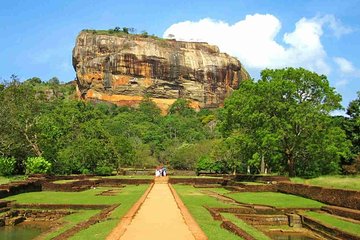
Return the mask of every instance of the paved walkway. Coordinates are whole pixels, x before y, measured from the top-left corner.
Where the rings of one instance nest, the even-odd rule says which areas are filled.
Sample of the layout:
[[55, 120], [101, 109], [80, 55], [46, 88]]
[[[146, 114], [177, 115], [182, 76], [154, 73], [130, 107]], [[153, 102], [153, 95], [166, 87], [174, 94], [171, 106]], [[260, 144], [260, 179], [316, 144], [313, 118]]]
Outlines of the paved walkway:
[[195, 239], [187, 226], [171, 192], [168, 185], [165, 181], [158, 179], [161, 181], [156, 181], [152, 189], [138, 211], [131, 223], [126, 227], [126, 231], [120, 239], [123, 240], [142, 240], [146, 239], [149, 240], [156, 239], [189, 240], [193, 240]]

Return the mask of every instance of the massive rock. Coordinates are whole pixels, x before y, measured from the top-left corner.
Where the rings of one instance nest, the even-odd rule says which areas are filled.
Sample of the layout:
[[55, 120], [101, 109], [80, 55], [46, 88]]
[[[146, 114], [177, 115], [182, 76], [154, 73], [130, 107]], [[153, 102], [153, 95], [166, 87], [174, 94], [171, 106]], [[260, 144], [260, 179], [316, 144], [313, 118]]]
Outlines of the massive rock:
[[75, 69], [78, 88], [81, 97], [92, 100], [109, 101], [119, 105], [135, 106], [147, 95], [165, 112], [171, 104], [179, 98], [191, 100], [191, 106], [195, 108], [211, 108], [221, 106], [225, 98], [231, 91], [239, 86], [239, 82], [250, 77], [237, 59], [225, 53], [220, 53], [218, 47], [204, 43], [167, 40], [149, 36], [134, 35], [122, 33], [115, 33], [111, 34], [104, 31], [82, 31], [76, 39], [76, 45], [73, 51], [73, 65]]

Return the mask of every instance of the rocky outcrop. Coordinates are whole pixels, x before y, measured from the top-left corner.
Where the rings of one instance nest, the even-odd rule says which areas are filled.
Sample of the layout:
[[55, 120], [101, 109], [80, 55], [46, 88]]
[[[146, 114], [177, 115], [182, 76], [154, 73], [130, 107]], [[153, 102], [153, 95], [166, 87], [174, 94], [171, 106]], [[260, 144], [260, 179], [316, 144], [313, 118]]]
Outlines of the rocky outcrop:
[[164, 112], [177, 98], [183, 98], [191, 101], [191, 106], [195, 108], [209, 108], [221, 106], [225, 98], [231, 91], [239, 86], [239, 82], [250, 77], [237, 59], [219, 51], [218, 47], [203, 43], [175, 41], [146, 36], [126, 34], [121, 32], [111, 34], [105, 31], [82, 31], [76, 39], [76, 45], [73, 51], [73, 65], [75, 69], [79, 94], [86, 99], [112, 102], [118, 105], [134, 106], [141, 102], [144, 96], [149, 96]]

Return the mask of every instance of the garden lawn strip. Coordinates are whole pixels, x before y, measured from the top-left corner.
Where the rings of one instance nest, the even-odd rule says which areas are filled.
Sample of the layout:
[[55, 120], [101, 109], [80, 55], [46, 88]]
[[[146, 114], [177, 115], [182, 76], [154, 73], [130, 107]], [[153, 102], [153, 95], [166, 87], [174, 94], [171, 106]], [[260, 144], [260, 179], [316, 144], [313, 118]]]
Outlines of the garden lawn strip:
[[121, 192], [117, 194], [116, 199], [121, 205], [112, 212], [110, 216], [106, 220], [93, 225], [88, 228], [81, 231], [74, 235], [69, 239], [76, 240], [84, 240], [82, 239], [91, 240], [106, 239], [106, 236], [111, 232], [113, 228], [115, 228], [119, 221], [129, 210], [137, 201], [143, 194], [150, 185], [127, 185]]
[[226, 196], [230, 197], [239, 202], [248, 204], [252, 204], [265, 205], [280, 208], [320, 208], [326, 204], [309, 199], [298, 196], [287, 194], [272, 192], [242, 192], [240, 193], [227, 193]]
[[217, 240], [221, 239], [232, 240], [237, 240], [242, 239], [234, 234], [221, 227], [221, 221], [214, 220], [210, 213], [204, 206], [213, 207], [220, 207], [224, 208], [228, 207], [230, 208], [235, 206], [223, 203], [215, 198], [207, 195], [201, 192], [201, 189], [194, 188], [193, 186], [187, 185], [174, 184], [172, 185], [191, 214], [197, 222], [208, 237], [209, 240]]
[[348, 190], [355, 190], [360, 191], [360, 175], [348, 176], [343, 176], [337, 175], [335, 176], [323, 176], [311, 179], [306, 179], [295, 177], [297, 178], [291, 178], [291, 181], [295, 183], [311, 185], [324, 187], [329, 188], [341, 189]]
[[225, 217], [228, 221], [229, 220], [237, 226], [243, 230], [250, 235], [254, 237], [254, 239], [261, 240], [271, 240], [271, 238], [270, 238], [260, 231], [252, 226], [246, 223], [242, 220], [238, 218], [234, 215], [230, 213], [221, 213], [221, 215]]
[[358, 236], [360, 236], [360, 224], [358, 224], [340, 219], [336, 217], [326, 213], [320, 213], [311, 211], [307, 211], [302, 213], [304, 214], [304, 215], [319, 221], [331, 227], [331, 226], [336, 228], [342, 231]]
[[60, 226], [54, 231], [45, 236], [45, 239], [52, 239], [57, 236], [68, 230], [73, 227], [77, 224], [81, 222], [83, 222], [95, 215], [99, 213], [102, 210], [82, 210], [75, 213], [69, 215], [59, 220], [64, 223]]

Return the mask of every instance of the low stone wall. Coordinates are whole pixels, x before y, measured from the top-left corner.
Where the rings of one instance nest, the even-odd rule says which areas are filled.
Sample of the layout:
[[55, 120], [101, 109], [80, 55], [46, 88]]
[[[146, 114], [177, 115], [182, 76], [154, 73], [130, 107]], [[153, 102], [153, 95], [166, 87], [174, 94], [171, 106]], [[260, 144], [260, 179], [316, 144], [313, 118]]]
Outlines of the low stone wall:
[[328, 239], [337, 239], [356, 240], [360, 240], [360, 237], [344, 232], [341, 230], [334, 227], [327, 226], [311, 218], [302, 215], [302, 219], [303, 225], [316, 232], [321, 235], [325, 236], [327, 240]]
[[224, 229], [226, 229], [231, 232], [242, 238], [240, 239], [249, 240], [256, 240], [256, 239], [243, 230], [233, 223], [229, 221], [225, 220], [224, 220], [221, 225]]
[[24, 210], [17, 210], [19, 216], [23, 216], [27, 221], [54, 221], [59, 219], [63, 217], [72, 213], [71, 211], [65, 210], [39, 210], [28, 209]]
[[276, 185], [279, 192], [291, 194], [301, 196], [315, 200], [332, 205], [349, 208], [356, 209], [360, 210], [360, 192], [358, 191], [335, 189], [326, 188], [315, 186], [311, 186], [302, 184], [286, 183], [280, 183]]
[[83, 222], [81, 222], [77, 224], [73, 227], [69, 229], [57, 236], [52, 239], [54, 240], [63, 240], [68, 239], [73, 236], [77, 233], [83, 230], [88, 228], [92, 225], [105, 220], [111, 213], [113, 211], [120, 205], [117, 204], [112, 204], [114, 205], [109, 205], [105, 208], [99, 213], [93, 216], [87, 220]]
[[358, 210], [351, 209], [339, 207], [333, 206], [324, 206], [320, 209], [327, 212], [331, 214], [337, 215], [343, 217], [354, 219], [360, 221], [360, 211]]
[[248, 182], [253, 182], [257, 181], [266, 182], [290, 182], [290, 180], [288, 177], [284, 176], [276, 176], [268, 175], [270, 176], [264, 175], [252, 175], [242, 174], [238, 174], [232, 179], [235, 181], [239, 181], [239, 182], [243, 181]]
[[12, 208], [21, 208], [40, 209], [47, 209], [51, 210], [60, 209], [64, 209], [83, 210], [92, 210], [103, 209], [109, 207], [109, 205], [103, 204], [22, 204], [24, 203], [20, 204], [15, 202], [12, 202], [8, 205]]
[[1, 185], [0, 196], [0, 198], [4, 198], [10, 196], [27, 192], [31, 192], [42, 191], [41, 184], [39, 181], [25, 181], [23, 182], [5, 184]]
[[226, 185], [228, 181], [221, 178], [171, 178], [170, 176], [169, 181], [169, 183], [174, 184], [183, 184], [196, 185], [213, 184], [217, 184]]
[[153, 179], [117, 179], [103, 178], [99, 178], [101, 179], [91, 180], [87, 180], [89, 179], [82, 180], [66, 183], [55, 183], [52, 181], [43, 181], [41, 182], [42, 188], [42, 190], [49, 191], [75, 192], [83, 191], [91, 188], [99, 186], [104, 187], [121, 187], [124, 185], [132, 185], [145, 184], [149, 184], [153, 182]]
[[114, 186], [129, 185], [148, 184], [150, 184], [154, 182], [154, 179], [150, 178], [151, 179], [119, 179], [105, 178], [101, 178], [98, 184], [100, 186]]
[[252, 214], [238, 214], [235, 216], [243, 220], [252, 225], [272, 225], [270, 226], [279, 225], [289, 225], [289, 221], [288, 216], [284, 214], [280, 215], [270, 215]]
[[238, 187], [232, 189], [236, 191], [253, 192], [276, 192], [277, 190], [277, 185], [275, 184], [266, 184], [258, 185], [244, 184], [240, 182], [230, 181], [227, 182], [227, 188], [228, 186], [230, 190], [232, 186], [233, 187]]

